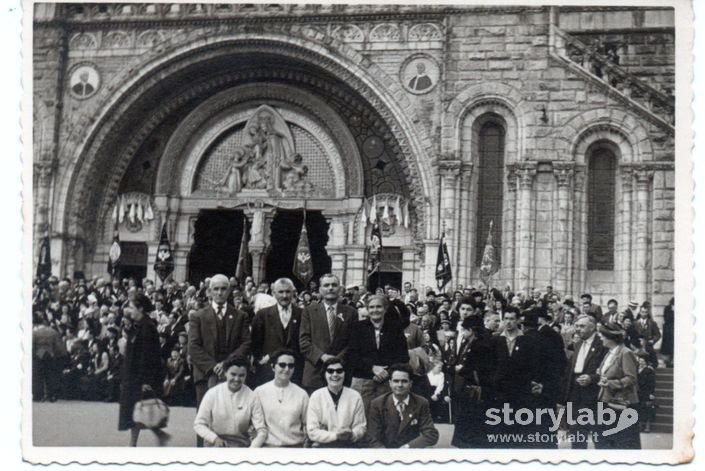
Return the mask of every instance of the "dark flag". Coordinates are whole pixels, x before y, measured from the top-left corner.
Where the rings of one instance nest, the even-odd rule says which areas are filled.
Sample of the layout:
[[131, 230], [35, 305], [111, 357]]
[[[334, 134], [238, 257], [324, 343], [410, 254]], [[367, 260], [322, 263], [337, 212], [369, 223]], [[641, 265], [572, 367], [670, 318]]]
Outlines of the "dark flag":
[[452, 279], [452, 272], [448, 250], [445, 240], [445, 233], [443, 231], [439, 246], [437, 257], [435, 278], [436, 278], [439, 290], [442, 290], [445, 285]]
[[36, 276], [41, 280], [45, 281], [51, 277], [51, 262], [50, 241], [48, 236], [45, 236], [40, 243], [40, 247], [38, 259]]
[[368, 272], [368, 277], [372, 275], [379, 268], [381, 261], [382, 235], [378, 220], [374, 220], [369, 243]]
[[293, 269], [293, 273], [305, 286], [313, 276], [313, 265], [309, 245], [306, 227], [305, 216], [298, 245], [296, 251]]
[[480, 271], [480, 277], [487, 287], [489, 288], [492, 275], [498, 271], [498, 266], [495, 255], [495, 250], [493, 245], [492, 230], [493, 222], [491, 221], [488, 235], [481, 262]]
[[108, 273], [114, 277], [119, 269], [121, 254], [121, 248], [120, 243], [119, 234], [117, 230], [115, 230], [112, 244], [109, 250], [108, 258]]
[[162, 227], [160, 242], [157, 251], [154, 265], [154, 269], [162, 282], [170, 275], [174, 272], [174, 262], [173, 253], [167, 236], [166, 223]]
[[244, 220], [243, 225], [243, 231], [236, 269], [235, 277], [241, 285], [243, 285], [247, 276], [251, 274], [249, 259], [249, 233], [247, 225], [247, 218], [243, 216]]

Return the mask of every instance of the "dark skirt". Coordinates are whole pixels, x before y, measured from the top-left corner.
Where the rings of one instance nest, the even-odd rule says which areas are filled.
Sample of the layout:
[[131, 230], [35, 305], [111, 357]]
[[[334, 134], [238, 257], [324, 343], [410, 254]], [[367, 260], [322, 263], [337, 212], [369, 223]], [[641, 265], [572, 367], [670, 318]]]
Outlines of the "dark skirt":
[[135, 427], [135, 425], [132, 418], [135, 405], [141, 398], [141, 385], [130, 382], [122, 382], [120, 390], [119, 413], [119, 419], [118, 430], [121, 431], [128, 430]]

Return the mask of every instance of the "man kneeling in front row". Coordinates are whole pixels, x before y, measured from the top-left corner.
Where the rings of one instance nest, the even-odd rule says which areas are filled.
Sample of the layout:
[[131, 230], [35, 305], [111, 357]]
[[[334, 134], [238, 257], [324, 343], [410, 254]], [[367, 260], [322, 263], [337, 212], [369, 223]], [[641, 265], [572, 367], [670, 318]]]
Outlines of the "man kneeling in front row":
[[371, 447], [402, 448], [423, 448], [433, 446], [438, 442], [439, 434], [432, 421], [429, 404], [426, 399], [410, 392], [412, 383], [412, 370], [407, 364], [396, 364], [389, 367], [391, 393], [387, 393], [375, 399], [371, 402], [368, 420], [368, 433]]

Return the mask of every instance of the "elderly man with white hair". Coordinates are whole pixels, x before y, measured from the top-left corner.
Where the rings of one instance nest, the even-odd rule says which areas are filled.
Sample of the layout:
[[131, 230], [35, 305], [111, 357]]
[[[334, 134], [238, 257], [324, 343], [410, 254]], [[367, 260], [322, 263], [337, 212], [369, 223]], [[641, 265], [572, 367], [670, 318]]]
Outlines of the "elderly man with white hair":
[[[273, 283], [272, 292], [276, 301], [273, 305], [256, 311], [252, 324], [252, 344], [253, 362], [256, 368], [255, 381], [257, 387], [275, 378], [270, 364], [270, 355], [274, 352], [281, 349], [288, 349], [296, 354], [295, 359], [296, 366], [291, 381], [300, 386], [303, 368], [303, 358], [300, 353], [299, 342], [299, 332], [302, 310], [293, 302], [296, 296], [294, 283], [289, 278], [280, 278]], [[261, 294], [257, 296], [268, 296]]]
[[[223, 364], [225, 360], [240, 356], [245, 357], [249, 354], [251, 342], [248, 318], [245, 313], [227, 304], [227, 300], [231, 290], [229, 280], [225, 275], [217, 274], [211, 278], [208, 287], [211, 302], [203, 308], [197, 311], [190, 319], [188, 333], [189, 340], [188, 347], [192, 362], [194, 382], [198, 405], [208, 389], [214, 386], [224, 379], [224, 371]], [[198, 446], [202, 446], [202, 440], [200, 436], [197, 442]]]

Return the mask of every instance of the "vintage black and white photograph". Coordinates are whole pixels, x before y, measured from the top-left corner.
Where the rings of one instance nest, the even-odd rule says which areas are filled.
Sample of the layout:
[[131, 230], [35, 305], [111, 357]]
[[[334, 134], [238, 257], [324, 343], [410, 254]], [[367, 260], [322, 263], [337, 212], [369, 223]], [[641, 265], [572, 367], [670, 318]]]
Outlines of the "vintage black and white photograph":
[[[690, 232], [690, 93], [692, 5], [680, 0], [603, 6], [588, 3], [507, 5], [490, 3], [414, 4], [118, 3], [26, 2], [25, 60], [31, 60], [26, 137], [31, 146], [24, 238], [30, 238], [31, 302], [23, 316], [25, 341], [24, 454], [32, 462], [96, 460], [100, 462], [241, 461], [342, 462], [542, 459], [677, 463], [691, 457], [692, 355], [691, 248], [677, 242], [681, 230]], [[271, 454], [241, 449], [271, 447]]]

